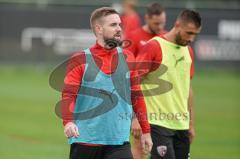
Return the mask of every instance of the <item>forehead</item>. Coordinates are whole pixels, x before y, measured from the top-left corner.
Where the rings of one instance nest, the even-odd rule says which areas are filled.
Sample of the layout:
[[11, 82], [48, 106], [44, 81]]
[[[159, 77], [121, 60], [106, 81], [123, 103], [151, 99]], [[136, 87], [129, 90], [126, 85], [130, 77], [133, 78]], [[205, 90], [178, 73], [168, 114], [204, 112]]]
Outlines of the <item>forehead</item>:
[[189, 23], [186, 23], [182, 25], [182, 29], [184, 29], [184, 30], [198, 33], [201, 31], [201, 27], [195, 27], [197, 26], [193, 23], [191, 22], [187, 22]]
[[163, 12], [159, 15], [153, 15], [150, 17], [148, 18], [154, 21], [165, 21], [166, 19], [166, 14], [167, 13]]
[[119, 15], [117, 14], [112, 14], [108, 15], [104, 17], [102, 17], [102, 20], [103, 22], [108, 24], [113, 23], [121, 23], [121, 20]]

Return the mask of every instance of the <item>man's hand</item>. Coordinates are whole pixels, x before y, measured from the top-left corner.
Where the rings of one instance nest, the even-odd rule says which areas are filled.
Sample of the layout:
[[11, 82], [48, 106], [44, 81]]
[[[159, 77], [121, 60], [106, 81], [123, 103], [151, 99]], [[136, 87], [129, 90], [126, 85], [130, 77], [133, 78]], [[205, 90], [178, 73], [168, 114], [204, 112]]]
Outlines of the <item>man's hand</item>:
[[78, 137], [79, 135], [78, 127], [72, 122], [70, 122], [66, 124], [64, 128], [64, 132], [65, 136], [69, 138], [70, 137]]
[[190, 145], [192, 143], [195, 136], [195, 130], [193, 126], [190, 126], [189, 131], [189, 135]]
[[150, 133], [145, 133], [147, 134], [142, 134], [141, 139], [141, 143], [143, 152], [146, 154], [150, 153], [153, 145]]
[[134, 117], [132, 121], [131, 132], [132, 130], [132, 135], [137, 139], [139, 139], [141, 136], [142, 132], [141, 127], [136, 117]]

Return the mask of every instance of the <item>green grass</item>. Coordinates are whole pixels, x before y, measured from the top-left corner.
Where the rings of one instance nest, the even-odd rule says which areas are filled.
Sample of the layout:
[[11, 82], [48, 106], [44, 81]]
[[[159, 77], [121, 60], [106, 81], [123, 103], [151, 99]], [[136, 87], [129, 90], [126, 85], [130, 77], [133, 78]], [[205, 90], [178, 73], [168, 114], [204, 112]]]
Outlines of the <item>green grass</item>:
[[0, 159], [11, 159], [15, 158], [20, 159], [61, 159], [68, 158], [68, 151], [69, 149], [64, 136], [61, 122], [59, 118], [57, 118], [54, 112], [55, 103], [58, 101], [60, 94], [49, 87], [48, 82], [48, 78], [49, 74], [48, 71], [22, 68], [13, 68], [15, 67], [7, 68], [0, 68], [0, 81], [1, 85], [0, 94], [0, 113], [1, 111], [0, 120]]
[[235, 159], [239, 158], [240, 154], [240, 129], [239, 125], [240, 119], [239, 112], [240, 114], [240, 95], [240, 74], [234, 71], [230, 70], [213, 70], [209, 71], [207, 70], [205, 71], [199, 71], [194, 78], [193, 84], [195, 99], [196, 124], [196, 128], [197, 134], [196, 139], [192, 147], [191, 156], [195, 159], [203, 159], [201, 158], [210, 159], [220, 158], [223, 159]]
[[[54, 108], [56, 103], [59, 99], [60, 93], [49, 87], [48, 81], [48, 77], [51, 72], [47, 69], [37, 69], [32, 66], [27, 68], [22, 66], [18, 67], [10, 66], [12, 67], [1, 66], [0, 69], [0, 147], [0, 159], [64, 159], [68, 158], [69, 148], [66, 140], [64, 136], [61, 121], [54, 113]], [[196, 159], [238, 159], [240, 155], [240, 128], [239, 124], [240, 120], [240, 100], [239, 96], [240, 92], [240, 74], [230, 70], [205, 70], [203, 71], [197, 71], [193, 80], [193, 84], [195, 99], [195, 105], [196, 127], [197, 135], [191, 149], [191, 158]]]

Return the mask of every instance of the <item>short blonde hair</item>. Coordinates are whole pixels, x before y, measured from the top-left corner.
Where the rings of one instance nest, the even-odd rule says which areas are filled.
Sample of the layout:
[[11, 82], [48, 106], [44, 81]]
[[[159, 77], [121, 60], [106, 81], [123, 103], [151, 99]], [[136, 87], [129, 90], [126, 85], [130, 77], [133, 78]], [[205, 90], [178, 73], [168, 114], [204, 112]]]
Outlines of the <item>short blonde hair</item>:
[[94, 32], [95, 34], [94, 24], [95, 26], [96, 21], [102, 18], [103, 17], [113, 14], [118, 14], [119, 16], [119, 13], [114, 9], [110, 7], [102, 7], [100, 8], [99, 8], [93, 11], [90, 18], [90, 25], [92, 29]]

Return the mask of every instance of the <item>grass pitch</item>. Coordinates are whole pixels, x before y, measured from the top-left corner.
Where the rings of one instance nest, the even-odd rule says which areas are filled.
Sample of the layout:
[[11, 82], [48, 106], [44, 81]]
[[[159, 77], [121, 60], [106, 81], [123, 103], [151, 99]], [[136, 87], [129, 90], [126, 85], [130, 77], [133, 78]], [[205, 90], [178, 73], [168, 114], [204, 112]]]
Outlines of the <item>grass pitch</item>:
[[[69, 148], [66, 139], [63, 134], [63, 130], [61, 120], [55, 115], [54, 110], [55, 105], [60, 98], [60, 93], [49, 87], [48, 78], [50, 73], [49, 69], [27, 67], [23, 66], [0, 66], [0, 81], [1, 85], [0, 90], [0, 158], [3, 159], [64, 159], [68, 158]], [[238, 159], [240, 155], [240, 128], [239, 124], [240, 120], [240, 73], [229, 69], [221, 70], [211, 69], [213, 70], [197, 70], [193, 81], [195, 112], [196, 138], [191, 149], [191, 158], [196, 159]]]

